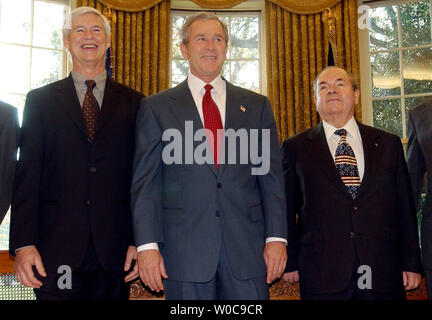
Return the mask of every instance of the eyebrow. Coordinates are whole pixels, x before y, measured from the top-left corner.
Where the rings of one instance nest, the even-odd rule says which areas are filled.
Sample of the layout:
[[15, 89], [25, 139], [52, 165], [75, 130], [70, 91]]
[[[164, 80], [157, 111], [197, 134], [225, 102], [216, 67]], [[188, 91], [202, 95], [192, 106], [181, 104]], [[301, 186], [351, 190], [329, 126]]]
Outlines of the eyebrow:
[[[339, 78], [334, 82], [343, 81], [345, 82], [346, 80], [347, 79]], [[319, 86], [321, 86], [323, 84], [329, 84], [327, 82], [323, 81], [321, 82], [319, 82]]]
[[[78, 26], [74, 26], [73, 29], [84, 28], [86, 28], [86, 26], [82, 25], [76, 25]], [[95, 28], [95, 27], [99, 28], [103, 28], [103, 26], [101, 25], [92, 25], [94, 26], [90, 26], [90, 28]]]
[[214, 34], [208, 34], [204, 33], [200, 33], [196, 35], [195, 34], [194, 38], [198, 37], [207, 36], [214, 36], [218, 37], [223, 38], [223, 35], [219, 34], [220, 33]]

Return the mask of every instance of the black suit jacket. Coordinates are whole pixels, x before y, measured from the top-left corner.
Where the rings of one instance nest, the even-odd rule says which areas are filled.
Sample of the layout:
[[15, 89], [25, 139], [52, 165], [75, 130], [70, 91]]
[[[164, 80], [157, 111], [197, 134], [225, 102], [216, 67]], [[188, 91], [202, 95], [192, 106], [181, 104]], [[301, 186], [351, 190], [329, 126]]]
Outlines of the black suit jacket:
[[432, 269], [432, 177], [432, 100], [429, 100], [408, 111], [408, 136], [409, 136], [407, 148], [407, 162], [413, 188], [413, 192], [416, 206], [418, 209], [423, 186], [425, 173], [427, 173], [427, 184], [425, 201], [423, 205], [422, 212], [421, 241], [423, 264], [424, 268], [429, 270]]
[[10, 105], [0, 101], [0, 225], [10, 205], [16, 161], [18, 140], [19, 128], [17, 112], [16, 108]]
[[130, 188], [134, 147], [134, 135], [136, 115], [143, 95], [108, 78], [106, 84], [103, 101], [93, 143], [89, 142], [85, 123], [72, 78], [72, 76], [29, 92], [26, 101], [23, 120], [21, 141], [20, 158], [18, 162], [12, 207], [10, 238], [10, 250], [13, 255], [17, 248], [34, 244], [41, 255], [46, 271], [55, 273], [60, 265], [69, 265], [73, 270], [82, 264], [90, 240], [92, 240], [99, 260], [105, 270], [122, 270], [128, 246], [134, 244], [132, 229], [130, 201]]
[[[421, 268], [417, 232], [417, 223], [406, 164], [404, 158], [403, 150], [399, 137], [358, 123], [364, 150], [365, 170], [361, 185], [355, 200], [351, 198], [338, 174], [327, 144], [323, 127], [321, 123], [314, 127], [285, 141], [282, 146], [284, 172], [286, 187], [288, 224], [289, 228], [288, 243], [288, 260], [287, 271], [299, 270], [301, 291], [309, 293], [333, 293], [345, 291], [355, 269], [355, 256], [357, 251], [360, 265], [367, 265], [371, 267], [372, 275], [372, 289], [379, 292], [391, 292], [402, 288], [402, 271], [419, 272]], [[298, 213], [298, 221], [296, 226], [296, 213]]]

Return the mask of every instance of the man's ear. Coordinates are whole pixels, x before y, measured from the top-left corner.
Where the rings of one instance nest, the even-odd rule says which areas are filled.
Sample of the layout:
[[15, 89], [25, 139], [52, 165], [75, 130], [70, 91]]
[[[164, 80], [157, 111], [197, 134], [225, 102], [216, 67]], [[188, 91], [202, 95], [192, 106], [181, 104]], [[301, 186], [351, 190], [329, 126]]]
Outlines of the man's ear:
[[69, 50], [69, 39], [65, 36], [63, 34], [63, 44], [65, 48]]
[[180, 44], [180, 49], [182, 56], [186, 59], [188, 59], [187, 54], [187, 45], [186, 45], [183, 43]]
[[355, 105], [356, 105], [358, 104], [360, 95], [360, 91], [358, 88], [354, 91]]

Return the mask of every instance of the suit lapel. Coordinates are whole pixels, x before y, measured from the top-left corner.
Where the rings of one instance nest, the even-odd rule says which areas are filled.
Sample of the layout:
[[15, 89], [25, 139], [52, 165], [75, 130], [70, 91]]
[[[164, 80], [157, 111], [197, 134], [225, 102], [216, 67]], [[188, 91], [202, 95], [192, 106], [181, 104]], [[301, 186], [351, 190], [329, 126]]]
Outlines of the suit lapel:
[[338, 173], [332, 156], [330, 152], [322, 123], [321, 121], [319, 124], [311, 129], [307, 135], [308, 140], [308, 144], [305, 146], [306, 150], [310, 157], [311, 161], [317, 165], [321, 170], [322, 173], [340, 190], [343, 194], [351, 199], [351, 196], [348, 194], [347, 189], [343, 182]]
[[380, 138], [379, 133], [374, 130], [373, 131], [368, 127], [359, 123], [358, 124], [360, 133], [362, 138], [362, 142], [364, 155], [364, 160], [365, 166], [363, 178], [357, 195], [357, 200], [368, 188], [368, 184], [370, 184], [371, 179], [378, 174], [381, 161], [382, 149], [383, 147], [380, 142]]
[[[242, 128], [247, 128], [242, 120], [246, 119], [242, 110], [241, 112], [240, 106], [242, 105], [242, 101], [247, 97], [233, 85], [229, 82], [224, 79], [226, 83], [226, 103], [225, 122], [224, 131], [231, 129], [236, 131]], [[224, 172], [228, 166], [225, 164], [221, 164], [219, 167], [219, 176], [221, 177]], [[226, 139], [224, 139], [221, 149], [226, 151], [224, 156], [226, 162], [227, 160], [227, 152]], [[237, 152], [241, 152], [238, 149]]]
[[203, 125], [193, 98], [188, 86], [187, 79], [177, 86], [171, 90], [170, 98], [174, 101], [173, 102], [170, 107], [170, 109], [177, 120], [181, 129], [185, 127], [185, 121], [193, 121], [194, 131], [203, 128]]
[[72, 77], [70, 74], [69, 77], [59, 82], [57, 89], [58, 89], [58, 94], [57, 99], [62, 107], [78, 128], [82, 131], [85, 136], [88, 136], [88, 132], [85, 123], [82, 110], [81, 108], [73, 81]]
[[121, 90], [120, 86], [107, 76], [107, 79], [104, 93], [103, 98], [102, 106], [99, 114], [96, 129], [96, 135], [112, 117], [116, 110], [121, 104], [121, 97], [119, 93], [117, 93]]
[[241, 111], [240, 106], [242, 105], [242, 101], [246, 96], [245, 94], [241, 94], [237, 88], [226, 80], [226, 109], [225, 126], [225, 130], [230, 129], [230, 128], [236, 131], [241, 128], [245, 127], [242, 121], [240, 121], [244, 119], [244, 112]]
[[[190, 90], [187, 83], [187, 79], [171, 90], [170, 98], [173, 100], [170, 109], [172, 113], [178, 122], [179, 125], [184, 134], [185, 121], [193, 121], [193, 133], [200, 129], [204, 128], [196, 106]], [[213, 173], [217, 176], [218, 171], [215, 164], [207, 164]], [[193, 153], [195, 148], [203, 142], [195, 141], [193, 143]]]

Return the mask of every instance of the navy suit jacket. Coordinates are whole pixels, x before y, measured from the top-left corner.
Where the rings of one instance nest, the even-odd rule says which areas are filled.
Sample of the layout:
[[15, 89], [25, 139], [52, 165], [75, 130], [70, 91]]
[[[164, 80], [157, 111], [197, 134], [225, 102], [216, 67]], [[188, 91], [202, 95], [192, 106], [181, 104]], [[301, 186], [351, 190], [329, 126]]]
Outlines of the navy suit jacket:
[[407, 156], [407, 162], [412, 184], [415, 203], [417, 209], [419, 208], [420, 200], [424, 182], [425, 173], [427, 173], [427, 181], [426, 196], [422, 211], [421, 242], [423, 265], [425, 269], [432, 270], [432, 175], [432, 100], [429, 100], [408, 111], [408, 133]]
[[17, 151], [19, 128], [17, 112], [16, 108], [10, 105], [0, 101], [0, 181], [0, 225], [10, 205], [11, 200], [13, 183], [16, 163], [17, 161]]
[[[364, 151], [365, 171], [357, 196], [354, 200], [350, 196], [337, 171], [327, 143], [322, 123], [316, 126], [284, 141], [282, 145], [284, 175], [286, 184], [288, 227], [289, 225], [287, 271], [299, 270], [301, 292], [305, 293], [326, 294], [341, 292], [346, 289], [355, 269], [355, 255], [358, 254], [359, 264], [370, 266], [372, 274], [372, 290], [379, 292], [391, 292], [403, 290], [402, 279], [402, 271], [421, 272], [420, 252], [418, 242], [417, 222], [406, 163], [400, 138], [381, 130], [358, 123]], [[296, 213], [299, 219], [296, 226]]]
[[[252, 164], [249, 157], [247, 164], [240, 164], [240, 144], [237, 140], [236, 164], [221, 164], [218, 171], [214, 164], [165, 164], [162, 159], [163, 149], [171, 142], [161, 140], [166, 129], [176, 129], [185, 137], [185, 121], [192, 121], [194, 133], [203, 126], [187, 83], [186, 80], [176, 87], [143, 99], [137, 118], [136, 139], [137, 146], [134, 160], [132, 192], [132, 208], [136, 246], [157, 241], [161, 250], [167, 271], [170, 280], [197, 282], [205, 282], [210, 280], [216, 272], [221, 242], [223, 240], [233, 273], [239, 279], [249, 279], [265, 275], [266, 271], [263, 253], [266, 238], [271, 236], [285, 238], [287, 233], [281, 159], [275, 122], [269, 101], [266, 97], [235, 86], [227, 82], [226, 89], [226, 114], [225, 129], [270, 129], [270, 155], [267, 159], [270, 163], [270, 171], [265, 175], [251, 175]], [[184, 142], [181, 148], [183, 161], [186, 153]], [[194, 150], [203, 142], [193, 142]]]
[[104, 270], [123, 270], [124, 263], [128, 246], [134, 244], [130, 203], [130, 188], [134, 147], [134, 136], [136, 116], [142, 95], [135, 91], [108, 78], [106, 84], [102, 105], [93, 142], [89, 142], [86, 125], [76, 92], [72, 77], [69, 77], [29, 92], [27, 96], [24, 112], [20, 149], [20, 158], [18, 162], [12, 205], [10, 237], [10, 253], [15, 254], [15, 249], [34, 244], [39, 252], [47, 272], [56, 272], [59, 266], [68, 264], [73, 270], [82, 264], [91, 240], [98, 258]]

